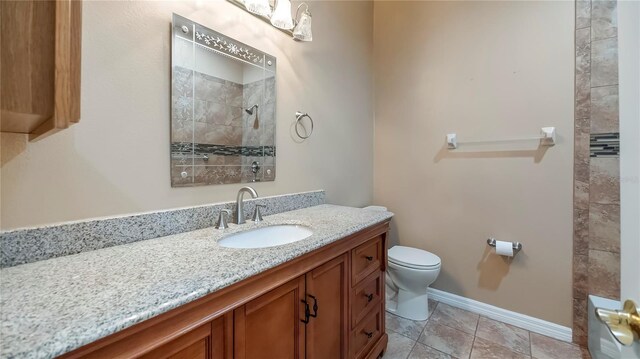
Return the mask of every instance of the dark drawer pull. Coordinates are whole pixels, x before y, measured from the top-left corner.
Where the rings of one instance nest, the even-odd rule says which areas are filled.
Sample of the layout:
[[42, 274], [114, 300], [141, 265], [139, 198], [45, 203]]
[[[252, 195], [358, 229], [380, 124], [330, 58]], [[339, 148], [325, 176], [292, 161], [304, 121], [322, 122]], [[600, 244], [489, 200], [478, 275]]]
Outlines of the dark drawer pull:
[[371, 262], [372, 260], [373, 262], [373, 256], [365, 256], [366, 260]]
[[373, 332], [367, 332], [365, 331], [364, 333], [369, 339], [372, 338], [373, 334]]
[[301, 322], [307, 324], [309, 323], [310, 313], [309, 305], [307, 301], [305, 300], [301, 300], [301, 301], [305, 306], [305, 319], [301, 319]]
[[373, 296], [373, 292], [372, 294], [365, 294], [365, 298], [366, 297], [368, 302], [371, 302], [372, 301], [374, 294]]
[[307, 295], [314, 300], [313, 309], [314, 313], [309, 315], [312, 317], [317, 317], [318, 313], [318, 306], [317, 299], [316, 297], [312, 295]]

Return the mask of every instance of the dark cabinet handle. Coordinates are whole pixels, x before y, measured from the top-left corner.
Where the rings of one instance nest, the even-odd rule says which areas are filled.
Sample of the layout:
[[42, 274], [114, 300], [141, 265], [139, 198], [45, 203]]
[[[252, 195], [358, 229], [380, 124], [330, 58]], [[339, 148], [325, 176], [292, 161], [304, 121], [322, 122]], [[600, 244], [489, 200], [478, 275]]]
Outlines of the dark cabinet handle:
[[373, 261], [373, 256], [365, 256], [366, 260], [370, 262]]
[[373, 334], [373, 332], [367, 332], [365, 331], [364, 333], [369, 339], [372, 338]]
[[309, 322], [310, 312], [309, 305], [306, 300], [301, 300], [302, 304], [303, 302], [305, 306], [305, 319], [301, 319], [301, 322], [308, 324]]
[[373, 293], [371, 294], [365, 294], [365, 298], [366, 297], [368, 302], [371, 302], [373, 298]]
[[317, 317], [318, 311], [318, 306], [317, 299], [316, 297], [312, 295], [307, 295], [314, 300], [313, 309], [314, 313], [309, 315], [312, 317]]

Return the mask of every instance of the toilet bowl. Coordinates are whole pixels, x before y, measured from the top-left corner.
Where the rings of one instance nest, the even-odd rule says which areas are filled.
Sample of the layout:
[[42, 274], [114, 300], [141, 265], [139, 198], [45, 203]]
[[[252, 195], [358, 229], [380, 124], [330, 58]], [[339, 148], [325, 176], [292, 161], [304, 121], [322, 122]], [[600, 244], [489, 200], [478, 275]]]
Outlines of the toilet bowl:
[[[441, 267], [441, 260], [437, 255], [421, 249], [403, 246], [394, 246], [387, 251], [388, 263], [386, 277], [386, 311], [411, 320], [422, 321], [427, 319], [429, 311], [427, 289], [438, 277]], [[386, 210], [386, 207], [365, 207], [369, 210]]]
[[419, 321], [427, 320], [429, 311], [428, 304], [427, 288], [435, 281], [439, 274], [441, 266], [441, 261], [439, 257], [429, 252], [415, 248], [400, 246], [394, 246], [388, 250], [388, 265], [386, 281], [387, 285], [387, 297], [386, 308], [389, 312], [408, 319]]

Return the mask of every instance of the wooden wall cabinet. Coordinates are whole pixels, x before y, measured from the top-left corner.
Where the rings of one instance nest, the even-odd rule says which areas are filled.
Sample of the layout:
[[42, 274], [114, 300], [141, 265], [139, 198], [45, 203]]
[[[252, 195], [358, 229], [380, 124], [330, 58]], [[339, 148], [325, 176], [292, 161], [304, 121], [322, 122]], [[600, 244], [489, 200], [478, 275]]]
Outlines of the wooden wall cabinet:
[[30, 141], [38, 140], [78, 122], [80, 118], [80, 93], [81, 33], [82, 4], [80, 0], [2, 0], [0, 4], [0, 40], [2, 47], [0, 64], [1, 88], [1, 97], [0, 132], [29, 134]]
[[389, 223], [385, 222], [371, 227], [214, 293], [63, 355], [64, 358], [106, 358], [239, 359], [341, 359], [376, 359], [386, 350], [388, 337], [385, 332], [384, 272], [386, 268], [386, 239]]

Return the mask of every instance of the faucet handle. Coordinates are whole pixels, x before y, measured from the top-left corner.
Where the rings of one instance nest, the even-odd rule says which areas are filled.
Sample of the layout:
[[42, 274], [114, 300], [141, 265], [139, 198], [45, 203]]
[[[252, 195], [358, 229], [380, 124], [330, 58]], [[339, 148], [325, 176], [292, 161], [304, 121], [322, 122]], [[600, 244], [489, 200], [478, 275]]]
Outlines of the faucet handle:
[[219, 214], [219, 217], [216, 225], [215, 226], [216, 229], [224, 229], [228, 228], [228, 218], [231, 214], [231, 210], [226, 209], [222, 209]]
[[260, 210], [261, 206], [263, 208], [267, 207], [264, 205], [256, 204], [255, 207], [252, 220], [256, 223], [260, 222], [263, 220], [262, 215]]

